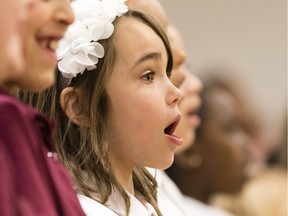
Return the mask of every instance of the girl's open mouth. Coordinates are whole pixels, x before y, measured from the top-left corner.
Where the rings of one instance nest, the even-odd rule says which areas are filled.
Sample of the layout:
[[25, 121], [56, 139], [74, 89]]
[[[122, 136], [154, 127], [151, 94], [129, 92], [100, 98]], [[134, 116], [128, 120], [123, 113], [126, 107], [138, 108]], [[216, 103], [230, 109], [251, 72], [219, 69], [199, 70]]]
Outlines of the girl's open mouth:
[[164, 129], [164, 132], [172, 142], [176, 145], [181, 145], [183, 141], [183, 139], [179, 137], [175, 134], [175, 130], [180, 120], [181, 116], [179, 115], [178, 115], [173, 122]]

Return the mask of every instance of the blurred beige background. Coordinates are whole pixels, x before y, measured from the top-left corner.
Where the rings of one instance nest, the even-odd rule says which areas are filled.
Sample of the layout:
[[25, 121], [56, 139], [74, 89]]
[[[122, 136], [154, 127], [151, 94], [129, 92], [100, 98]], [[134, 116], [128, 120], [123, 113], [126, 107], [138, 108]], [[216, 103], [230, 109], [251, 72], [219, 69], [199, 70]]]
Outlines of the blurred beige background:
[[284, 118], [284, 113], [287, 109], [287, 11], [287, 4], [285, 0], [160, 0], [164, 7], [171, 22], [179, 28], [183, 35], [188, 57], [188, 63], [191, 70], [196, 74], [204, 68], [208, 66], [220, 65], [235, 69], [236, 73], [227, 75], [243, 83], [243, 92], [251, 102], [251, 106], [263, 120], [268, 127], [277, 132], [283, 124]]

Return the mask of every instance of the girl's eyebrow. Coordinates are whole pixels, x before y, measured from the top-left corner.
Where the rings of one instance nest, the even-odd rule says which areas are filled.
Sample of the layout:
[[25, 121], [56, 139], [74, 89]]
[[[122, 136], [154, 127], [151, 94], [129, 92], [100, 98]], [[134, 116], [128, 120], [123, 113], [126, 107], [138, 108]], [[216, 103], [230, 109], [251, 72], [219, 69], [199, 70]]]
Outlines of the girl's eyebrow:
[[132, 69], [138, 65], [139, 64], [145, 61], [152, 60], [157, 60], [161, 59], [162, 56], [160, 52], [150, 52], [143, 54], [140, 58], [139, 57], [133, 65], [131, 69]]

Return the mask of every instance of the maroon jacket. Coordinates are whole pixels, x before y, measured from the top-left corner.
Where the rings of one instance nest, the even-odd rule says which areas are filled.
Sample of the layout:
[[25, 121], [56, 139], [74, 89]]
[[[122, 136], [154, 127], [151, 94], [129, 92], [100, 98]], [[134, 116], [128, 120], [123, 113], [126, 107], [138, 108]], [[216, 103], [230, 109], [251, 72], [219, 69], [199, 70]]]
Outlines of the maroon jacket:
[[19, 100], [6, 93], [0, 89], [0, 216], [7, 216], [21, 215], [30, 216], [80, 216], [85, 215], [79, 203], [75, 192], [72, 187], [72, 183], [65, 168], [58, 158], [56, 153], [53, 152], [52, 139], [53, 128], [54, 128], [53, 122], [49, 122], [44, 115], [20, 102]]

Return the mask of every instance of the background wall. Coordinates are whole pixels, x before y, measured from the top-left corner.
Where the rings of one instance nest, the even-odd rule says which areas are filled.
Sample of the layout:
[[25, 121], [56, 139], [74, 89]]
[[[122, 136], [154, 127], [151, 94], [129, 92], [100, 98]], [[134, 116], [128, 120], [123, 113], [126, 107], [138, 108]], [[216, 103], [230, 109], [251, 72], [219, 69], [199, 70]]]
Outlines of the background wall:
[[219, 65], [227, 66], [236, 69], [233, 74], [226, 75], [243, 83], [243, 93], [251, 100], [251, 105], [271, 130], [278, 131], [284, 120], [284, 113], [287, 109], [287, 92], [286, 88], [287, 82], [287, 6], [285, 0], [160, 0], [165, 9], [170, 21], [182, 32], [188, 56], [188, 63], [192, 71], [197, 74], [204, 68], [208, 66]]

